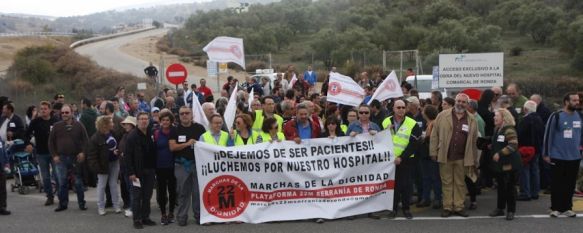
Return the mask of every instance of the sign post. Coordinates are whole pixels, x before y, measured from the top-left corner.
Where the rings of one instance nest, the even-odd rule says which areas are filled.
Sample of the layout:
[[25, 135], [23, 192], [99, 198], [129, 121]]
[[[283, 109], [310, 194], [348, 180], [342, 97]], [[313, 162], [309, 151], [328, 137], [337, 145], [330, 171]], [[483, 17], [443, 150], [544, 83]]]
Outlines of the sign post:
[[504, 53], [478, 53], [474, 54], [439, 54], [439, 88], [468, 88], [483, 87], [502, 86], [503, 84]]
[[176, 63], [175, 64], [171, 64], [166, 70], [166, 77], [169, 82], [178, 86], [178, 85], [182, 83], [186, 80], [188, 73], [186, 69], [183, 65]]

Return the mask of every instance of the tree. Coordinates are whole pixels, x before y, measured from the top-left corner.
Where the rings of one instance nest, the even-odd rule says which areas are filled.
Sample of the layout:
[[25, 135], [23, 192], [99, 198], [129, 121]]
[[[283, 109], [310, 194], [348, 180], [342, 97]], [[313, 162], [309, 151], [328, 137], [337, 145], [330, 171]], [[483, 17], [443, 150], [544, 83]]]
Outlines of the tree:
[[434, 25], [438, 24], [441, 20], [448, 19], [461, 19], [464, 15], [462, 11], [448, 0], [440, 0], [434, 2], [430, 4], [425, 7], [421, 16], [425, 25]]
[[559, 8], [554, 7], [550, 7], [541, 2], [537, 2], [527, 5], [523, 5], [520, 9], [521, 14], [519, 18], [520, 20], [516, 27], [522, 32], [529, 34], [535, 43], [544, 44], [550, 41], [550, 39], [556, 28], [557, 23], [564, 14]]

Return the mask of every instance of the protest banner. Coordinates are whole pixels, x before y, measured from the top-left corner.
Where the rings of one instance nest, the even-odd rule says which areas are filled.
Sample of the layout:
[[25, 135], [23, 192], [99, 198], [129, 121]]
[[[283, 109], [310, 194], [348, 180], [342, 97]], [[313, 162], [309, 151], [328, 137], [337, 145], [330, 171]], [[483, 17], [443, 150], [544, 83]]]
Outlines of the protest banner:
[[250, 223], [256, 223], [317, 218], [333, 219], [385, 210], [392, 210], [395, 169], [393, 147], [390, 131], [381, 131], [375, 135], [363, 134], [352, 137], [325, 138], [305, 140], [299, 145], [292, 141], [270, 142], [238, 147], [222, 147], [199, 142], [195, 143], [195, 154], [201, 205], [201, 223], [238, 221]]

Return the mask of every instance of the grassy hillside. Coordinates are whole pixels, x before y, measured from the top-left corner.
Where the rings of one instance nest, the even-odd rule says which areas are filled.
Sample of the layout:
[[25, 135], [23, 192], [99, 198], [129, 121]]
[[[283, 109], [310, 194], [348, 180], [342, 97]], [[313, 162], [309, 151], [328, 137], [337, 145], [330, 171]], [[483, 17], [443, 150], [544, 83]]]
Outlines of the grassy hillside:
[[[418, 50], [424, 73], [430, 73], [432, 66], [437, 65], [438, 53], [505, 52], [505, 80], [516, 80], [547, 77], [553, 78], [582, 76], [583, 66], [583, 32], [583, 19], [583, 2], [574, 0], [422, 0], [322, 0], [318, 1], [302, 0], [284, 0], [270, 5], [253, 5], [248, 12], [240, 13], [224, 10], [217, 10], [191, 16], [187, 21], [184, 28], [173, 33], [165, 40], [168, 51], [175, 51], [184, 56], [203, 57], [202, 47], [216, 36], [234, 36], [244, 38], [248, 64], [253, 64], [253, 60], [267, 61], [267, 54], [271, 54], [275, 68], [284, 67], [288, 64], [295, 64], [298, 70], [303, 70], [307, 64], [313, 63], [319, 70], [334, 66], [350, 72], [382, 65], [382, 51], [409, 50]], [[392, 56], [387, 65], [387, 69], [397, 68], [401, 60]], [[414, 59], [405, 56], [405, 67], [414, 66]], [[253, 70], [254, 66], [246, 69]]]

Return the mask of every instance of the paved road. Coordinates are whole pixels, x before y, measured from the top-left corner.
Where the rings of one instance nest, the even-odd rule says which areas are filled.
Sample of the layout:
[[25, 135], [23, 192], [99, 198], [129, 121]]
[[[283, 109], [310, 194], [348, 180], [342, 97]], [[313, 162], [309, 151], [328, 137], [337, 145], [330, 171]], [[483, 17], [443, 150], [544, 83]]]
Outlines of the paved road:
[[[549, 195], [543, 195], [536, 201], [518, 203], [518, 216], [514, 221], [510, 222], [500, 218], [490, 218], [486, 215], [495, 205], [495, 191], [485, 191], [478, 199], [479, 206], [478, 210], [470, 211], [470, 219], [453, 218], [443, 219], [439, 217], [439, 211], [428, 209], [419, 209], [413, 208], [415, 219], [411, 221], [400, 218], [393, 220], [384, 219], [378, 220], [369, 219], [364, 216], [360, 217], [355, 220], [341, 220], [329, 221], [323, 224], [318, 224], [311, 221], [301, 221], [259, 224], [236, 224], [205, 226], [197, 226], [191, 218], [188, 226], [180, 227], [175, 224], [164, 226], [146, 227], [142, 232], [215, 232], [219, 233], [242, 232], [326, 232], [334, 233], [343, 232], [429, 232], [433, 233], [442, 232], [486, 232], [490, 233], [497, 232], [582, 232], [583, 226], [582, 213], [575, 219], [567, 218], [551, 219], [545, 214], [549, 204]], [[8, 205], [13, 214], [9, 216], [0, 216], [0, 232], [4, 233], [41, 232], [70, 232], [74, 233], [135, 232], [131, 225], [131, 220], [120, 215], [109, 213], [105, 216], [98, 216], [96, 209], [96, 197], [94, 189], [89, 189], [86, 193], [89, 210], [85, 211], [78, 210], [75, 195], [71, 192], [69, 210], [59, 213], [52, 212], [56, 206], [44, 207], [44, 195], [36, 192], [25, 195], [8, 192]], [[159, 221], [160, 214], [153, 197], [152, 202], [152, 219]], [[579, 206], [583, 200], [577, 200]]]
[[119, 50], [120, 47], [131, 42], [131, 41], [143, 38], [166, 33], [168, 29], [156, 29], [148, 31], [103, 41], [92, 43], [76, 48], [75, 51], [82, 55], [89, 57], [100, 65], [109, 68], [125, 73], [129, 73], [140, 77], [144, 77], [143, 69], [148, 66], [148, 61], [144, 61], [129, 55]]

